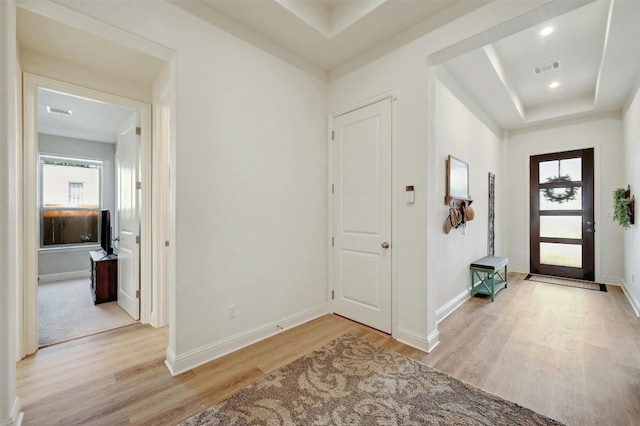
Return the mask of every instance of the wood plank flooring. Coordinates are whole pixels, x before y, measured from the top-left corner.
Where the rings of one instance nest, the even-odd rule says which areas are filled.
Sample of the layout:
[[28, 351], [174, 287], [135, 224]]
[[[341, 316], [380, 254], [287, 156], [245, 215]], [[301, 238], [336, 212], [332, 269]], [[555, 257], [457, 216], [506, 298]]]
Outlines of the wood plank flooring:
[[510, 274], [509, 288], [499, 292], [494, 303], [482, 298], [473, 298], [439, 324], [440, 346], [420, 360], [453, 376], [570, 425], [640, 425], [640, 320], [634, 314], [620, 287], [607, 286], [609, 292], [604, 292], [526, 281], [522, 274]]
[[522, 281], [523, 276], [511, 275], [509, 287], [498, 294], [494, 303], [478, 298], [471, 299], [439, 325], [441, 344], [429, 355], [393, 340], [384, 334], [336, 316], [328, 315], [175, 377], [170, 375], [164, 364], [169, 330], [135, 325], [45, 348], [18, 364], [18, 393], [22, 401], [26, 425], [172, 425], [227, 397], [243, 387], [345, 333], [350, 333], [436, 367], [454, 376], [571, 425], [640, 425], [640, 325], [619, 288], [609, 286], [608, 293]]
[[29, 425], [173, 425], [224, 399], [240, 389], [345, 333], [351, 333], [379, 345], [415, 358], [425, 353], [394, 341], [387, 335], [336, 316], [328, 315], [282, 333], [250, 347], [246, 348], [175, 377], [170, 375], [164, 364], [165, 355], [168, 339], [168, 329], [154, 329], [147, 326], [135, 325], [45, 348], [18, 363], [18, 391], [25, 415], [24, 424]]

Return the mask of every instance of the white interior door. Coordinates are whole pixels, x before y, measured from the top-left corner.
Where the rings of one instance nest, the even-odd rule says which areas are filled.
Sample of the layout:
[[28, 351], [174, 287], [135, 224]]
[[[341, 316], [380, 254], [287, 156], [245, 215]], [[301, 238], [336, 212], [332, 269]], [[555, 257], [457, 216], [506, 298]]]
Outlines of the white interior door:
[[118, 254], [118, 304], [132, 317], [138, 321], [140, 313], [139, 293], [140, 285], [139, 262], [140, 254], [138, 241], [140, 225], [139, 202], [139, 191], [136, 187], [140, 171], [139, 162], [139, 146], [140, 138], [138, 134], [139, 122], [139, 117], [136, 111], [124, 122], [119, 133], [116, 149], [116, 204], [116, 234]]
[[337, 117], [333, 120], [334, 140], [334, 195], [333, 228], [334, 244], [333, 252], [334, 268], [334, 312], [387, 333], [391, 332], [391, 132], [391, 101], [387, 99]]

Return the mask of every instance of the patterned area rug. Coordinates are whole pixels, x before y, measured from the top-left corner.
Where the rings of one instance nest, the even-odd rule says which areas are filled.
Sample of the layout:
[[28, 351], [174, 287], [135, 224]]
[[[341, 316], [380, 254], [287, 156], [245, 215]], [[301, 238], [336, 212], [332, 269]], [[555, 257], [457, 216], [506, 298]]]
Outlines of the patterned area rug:
[[606, 285], [590, 281], [556, 277], [544, 275], [528, 274], [525, 278], [525, 280], [546, 283], [586, 289], [598, 291], [602, 291], [607, 292]]
[[351, 335], [344, 335], [316, 351], [271, 374], [237, 393], [221, 403], [213, 406], [183, 422], [179, 426], [210, 425], [448, 425], [558, 425], [562, 424], [549, 418], [463, 382], [400, 354], [388, 351]]

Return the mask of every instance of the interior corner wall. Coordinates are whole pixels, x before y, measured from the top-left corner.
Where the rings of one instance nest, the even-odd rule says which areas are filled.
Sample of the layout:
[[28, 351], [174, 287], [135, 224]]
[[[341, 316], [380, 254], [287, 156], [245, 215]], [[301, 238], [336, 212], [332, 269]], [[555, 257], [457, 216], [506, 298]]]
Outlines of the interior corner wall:
[[623, 153], [625, 174], [618, 186], [623, 187], [630, 185], [631, 191], [636, 197], [635, 224], [623, 232], [624, 248], [624, 288], [636, 313], [640, 318], [640, 265], [638, 261], [640, 254], [640, 205], [638, 201], [640, 193], [640, 172], [637, 168], [640, 164], [640, 90], [637, 90], [632, 98], [632, 102], [625, 112], [623, 124], [624, 128], [624, 136]]
[[[102, 176], [102, 208], [110, 210], [114, 215], [115, 211], [115, 144], [90, 141], [45, 134], [38, 134], [38, 149], [40, 154], [45, 154], [103, 160]], [[40, 250], [38, 256], [38, 274], [40, 278], [40, 283], [57, 280], [89, 277], [90, 273], [89, 251], [99, 249], [97, 242], [95, 246], [84, 248], [59, 249], [49, 250]]]
[[437, 190], [440, 203], [435, 207], [443, 224], [450, 208], [444, 204], [446, 189], [446, 160], [449, 154], [469, 165], [469, 192], [475, 217], [464, 226], [457, 229], [452, 229], [448, 235], [441, 229], [432, 236], [440, 250], [433, 254], [438, 286], [437, 298], [438, 320], [450, 313], [449, 307], [454, 308], [469, 297], [470, 287], [469, 265], [475, 260], [488, 255], [488, 174], [492, 173], [496, 176], [495, 235], [495, 255], [507, 257], [502, 223], [506, 219], [503, 208], [505, 193], [501, 190], [507, 180], [503, 158], [505, 142], [472, 113], [469, 107], [456, 97], [446, 85], [438, 81], [436, 88], [436, 160], [436, 175], [440, 177]]
[[[20, 272], [24, 270], [24, 246], [22, 241], [17, 241], [14, 249], [16, 254], [16, 270], [19, 274], [16, 280], [16, 348], [16, 360], [20, 360], [24, 355], [22, 345], [22, 320], [24, 313], [24, 296], [25, 292]], [[16, 73], [15, 78], [18, 91], [16, 94], [16, 116], [17, 146], [22, 147], [23, 135], [22, 127], [23, 119], [23, 101], [21, 88], [23, 87], [23, 76], [20, 61], [19, 53], [17, 50], [16, 65]], [[22, 188], [18, 187], [16, 190], [16, 229], [22, 229], [24, 225], [24, 197]], [[18, 155], [16, 167], [16, 176], [23, 176], [23, 161], [22, 150], [18, 149]], [[22, 179], [17, 179], [17, 186], [22, 185]]]
[[514, 132], [509, 136], [508, 149], [508, 190], [509, 198], [507, 208], [509, 228], [508, 250], [511, 270], [526, 273], [530, 271], [529, 226], [529, 162], [530, 156], [534, 155], [589, 148], [594, 148], [594, 208], [596, 237], [595, 244], [595, 281], [621, 285], [624, 271], [623, 261], [624, 257], [623, 234], [621, 229], [612, 219], [612, 191], [616, 188], [625, 185], [623, 147], [623, 129], [621, 117], [617, 114], [609, 114], [598, 117], [591, 117], [582, 121], [575, 121]]
[[[177, 373], [259, 339], [327, 312], [327, 129], [326, 125], [327, 83], [187, 13], [167, 2], [80, 2], [68, 4], [85, 14], [175, 50], [176, 113], [175, 169], [170, 170], [175, 183], [175, 239], [172, 243], [176, 261], [175, 272], [174, 323], [175, 343], [170, 342], [168, 362]], [[235, 305], [235, 318], [230, 318], [229, 305]]]
[[20, 77], [15, 74], [20, 70], [17, 61], [16, 18], [16, 6], [13, 0], [0, 2], [0, 112], [0, 197], [0, 281], [0, 424], [7, 425], [21, 424], [21, 403], [16, 391], [17, 311], [15, 302], [20, 299], [18, 289], [21, 283], [20, 267], [21, 257], [19, 251], [21, 247], [18, 235], [18, 227], [20, 223], [19, 195], [20, 178], [19, 180], [21, 154], [19, 124], [21, 115], [19, 107], [21, 102], [19, 89]]
[[175, 114], [175, 85], [173, 79], [173, 60], [166, 63], [154, 82], [152, 90], [153, 97], [152, 106], [152, 147], [152, 191], [153, 207], [151, 211], [152, 235], [152, 249], [153, 257], [152, 282], [155, 284], [151, 299], [151, 316], [149, 322], [155, 327], [170, 325], [168, 297], [171, 289], [175, 288], [175, 279], [170, 272], [176, 267], [171, 264], [171, 221], [168, 219], [175, 216], [171, 206], [173, 198], [168, 170], [172, 170], [171, 149], [175, 144], [174, 130], [175, 126], [173, 122]]
[[[439, 290], [442, 280], [449, 281], [450, 277], [439, 268], [440, 239], [436, 236], [443, 234], [445, 177], [443, 170], [445, 157], [437, 155], [439, 144], [429, 126], [438, 126], [436, 121], [429, 118], [436, 113], [428, 77], [430, 73], [429, 57], [441, 50], [469, 39], [482, 32], [500, 25], [527, 12], [522, 10], [502, 9], [499, 4], [492, 3], [442, 27], [360, 68], [331, 81], [329, 87], [329, 112], [336, 112], [391, 90], [397, 90], [397, 129], [394, 191], [397, 196], [396, 207], [397, 234], [393, 236], [394, 247], [397, 251], [396, 300], [397, 323], [393, 326], [395, 335], [411, 335], [422, 341], [421, 348], [431, 349], [437, 342], [436, 312], [439, 307]], [[404, 200], [405, 185], [415, 185], [415, 204], [407, 205]], [[460, 286], [467, 283], [468, 278], [462, 278], [462, 270], [468, 270], [468, 265], [461, 261], [455, 278]], [[484, 250], [469, 256], [485, 254]], [[480, 227], [481, 218], [473, 226]], [[506, 177], [497, 181], [506, 183]], [[454, 242], [451, 237], [446, 244]], [[475, 167], [478, 173], [483, 169]], [[480, 182], [487, 182], [484, 176]], [[502, 150], [499, 154], [505, 159]]]

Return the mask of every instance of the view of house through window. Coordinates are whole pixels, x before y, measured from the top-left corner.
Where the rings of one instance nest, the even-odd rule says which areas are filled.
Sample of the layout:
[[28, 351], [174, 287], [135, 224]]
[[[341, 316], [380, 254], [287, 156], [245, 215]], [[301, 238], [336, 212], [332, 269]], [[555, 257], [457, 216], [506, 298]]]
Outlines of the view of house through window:
[[41, 172], [41, 246], [79, 245], [89, 243], [94, 244], [99, 241], [98, 228], [101, 194], [101, 183], [102, 161], [66, 158], [49, 156], [40, 156]]

